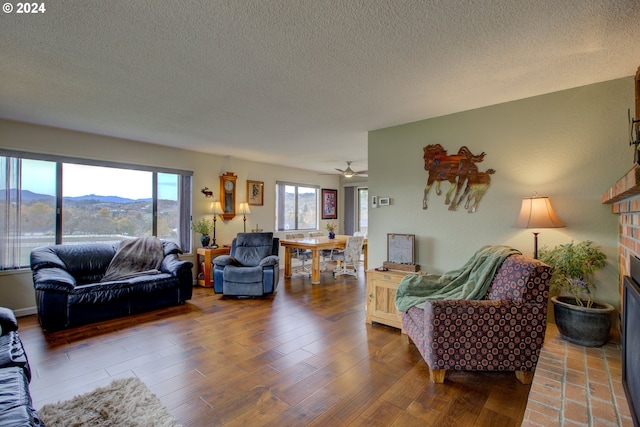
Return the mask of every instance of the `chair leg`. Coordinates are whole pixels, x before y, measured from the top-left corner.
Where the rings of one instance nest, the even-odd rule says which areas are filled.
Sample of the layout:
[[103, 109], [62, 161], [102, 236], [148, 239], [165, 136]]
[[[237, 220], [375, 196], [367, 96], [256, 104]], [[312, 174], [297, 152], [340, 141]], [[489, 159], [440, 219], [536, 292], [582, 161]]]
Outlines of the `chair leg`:
[[444, 383], [445, 376], [447, 371], [445, 370], [435, 370], [430, 368], [430, 378], [433, 383], [440, 384]]
[[527, 385], [532, 383], [533, 377], [534, 375], [534, 371], [515, 371], [516, 378], [523, 384]]
[[407, 340], [407, 344], [414, 345], [415, 345], [414, 341], [411, 338], [404, 330], [403, 328], [401, 331], [401, 335], [405, 335]]

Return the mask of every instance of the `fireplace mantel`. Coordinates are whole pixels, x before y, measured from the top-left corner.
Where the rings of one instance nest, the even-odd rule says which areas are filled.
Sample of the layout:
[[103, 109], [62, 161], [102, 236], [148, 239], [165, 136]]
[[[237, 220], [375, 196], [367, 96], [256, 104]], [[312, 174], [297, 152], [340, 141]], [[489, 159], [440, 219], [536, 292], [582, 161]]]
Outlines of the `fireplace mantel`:
[[[640, 166], [636, 164], [628, 173], [619, 180], [608, 190], [603, 193], [602, 198], [602, 203], [607, 204], [611, 204], [640, 195]], [[637, 209], [633, 211], [639, 211]]]

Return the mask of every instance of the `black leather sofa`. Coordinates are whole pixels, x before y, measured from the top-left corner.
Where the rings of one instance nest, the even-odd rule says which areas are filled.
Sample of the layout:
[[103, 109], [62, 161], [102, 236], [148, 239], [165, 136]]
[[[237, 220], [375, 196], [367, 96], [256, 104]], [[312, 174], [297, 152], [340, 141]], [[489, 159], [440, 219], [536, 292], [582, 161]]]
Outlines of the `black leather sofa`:
[[18, 324], [13, 311], [0, 306], [0, 426], [7, 427], [44, 426], [32, 404], [29, 388], [31, 377], [31, 372], [27, 357], [17, 331]]
[[120, 243], [88, 243], [72, 245], [53, 245], [41, 247], [32, 250], [30, 258], [36, 297], [36, 304], [41, 327], [49, 332], [172, 305], [181, 304], [192, 298], [192, 262], [178, 260], [178, 255], [183, 251], [173, 242], [161, 241], [164, 257], [158, 270], [143, 273], [124, 279], [101, 281], [118, 250]]

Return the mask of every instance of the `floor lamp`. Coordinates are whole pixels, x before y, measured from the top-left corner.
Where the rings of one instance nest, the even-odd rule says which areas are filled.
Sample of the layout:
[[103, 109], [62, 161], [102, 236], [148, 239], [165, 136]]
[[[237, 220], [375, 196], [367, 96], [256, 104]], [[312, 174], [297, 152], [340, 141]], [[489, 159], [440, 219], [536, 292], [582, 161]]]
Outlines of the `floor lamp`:
[[238, 208], [238, 213], [243, 215], [244, 227], [244, 233], [246, 233], [246, 215], [250, 215], [251, 213], [248, 202], [241, 202]]
[[213, 238], [212, 247], [216, 248], [218, 247], [216, 243], [216, 227], [217, 215], [223, 214], [224, 212], [221, 205], [220, 201], [219, 201], [212, 202], [213, 226]]
[[[512, 226], [518, 228], [560, 228], [566, 226], [558, 217], [555, 213], [548, 197], [537, 196], [523, 198], [520, 212]], [[534, 259], [538, 259], [538, 236], [539, 232], [534, 232]]]

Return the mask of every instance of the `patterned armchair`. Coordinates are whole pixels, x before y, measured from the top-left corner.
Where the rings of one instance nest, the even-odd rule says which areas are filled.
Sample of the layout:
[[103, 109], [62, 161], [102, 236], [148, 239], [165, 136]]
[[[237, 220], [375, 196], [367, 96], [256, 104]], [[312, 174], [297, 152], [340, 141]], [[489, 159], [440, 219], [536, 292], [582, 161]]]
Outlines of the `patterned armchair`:
[[549, 288], [548, 284], [552, 271], [546, 264], [522, 255], [511, 255], [498, 267], [484, 300], [428, 300], [423, 306], [413, 306], [402, 315], [403, 330], [415, 344], [430, 368], [432, 382], [442, 383], [448, 370], [515, 371], [518, 380], [525, 384], [531, 382], [545, 336]]

